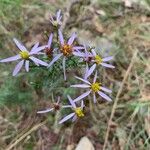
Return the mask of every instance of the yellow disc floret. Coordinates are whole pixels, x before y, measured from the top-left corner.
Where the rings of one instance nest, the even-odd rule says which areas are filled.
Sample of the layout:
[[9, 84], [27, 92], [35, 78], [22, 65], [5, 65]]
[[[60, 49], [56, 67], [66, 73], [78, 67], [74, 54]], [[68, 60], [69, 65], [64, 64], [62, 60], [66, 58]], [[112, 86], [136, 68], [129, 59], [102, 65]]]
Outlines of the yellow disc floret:
[[20, 54], [21, 58], [26, 60], [29, 59], [29, 55], [30, 57], [29, 52], [25, 51], [22, 51], [18, 54]]
[[101, 86], [100, 87], [100, 83], [96, 82], [92, 84], [91, 87], [92, 91], [94, 92], [98, 92], [99, 91]]
[[64, 55], [65, 56], [70, 56], [68, 55], [72, 54], [72, 46], [68, 44], [65, 44], [61, 46], [61, 51]]
[[79, 108], [75, 108], [74, 110], [77, 116], [80, 117], [84, 117], [84, 114], [82, 108], [78, 107]]
[[102, 62], [102, 58], [98, 55], [96, 55], [95, 58], [96, 63], [99, 64]]

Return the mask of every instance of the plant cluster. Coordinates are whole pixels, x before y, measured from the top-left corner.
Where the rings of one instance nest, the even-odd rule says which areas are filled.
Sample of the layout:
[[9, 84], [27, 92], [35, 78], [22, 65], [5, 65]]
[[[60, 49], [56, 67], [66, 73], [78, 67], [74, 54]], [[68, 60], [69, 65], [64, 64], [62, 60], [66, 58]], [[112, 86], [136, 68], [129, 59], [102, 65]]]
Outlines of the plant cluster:
[[[116, 68], [107, 62], [113, 60], [113, 56], [109, 56], [104, 58], [97, 53], [96, 49], [87, 45], [77, 45], [75, 41], [77, 37], [77, 33], [73, 33], [68, 40], [65, 40], [61, 30], [62, 20], [61, 10], [58, 10], [55, 16], [50, 16], [50, 21], [56, 32], [57, 38], [56, 42], [54, 39], [54, 33], [50, 33], [50, 35], [47, 44], [41, 46], [39, 42], [38, 42], [32, 47], [30, 51], [19, 41], [15, 37], [13, 40], [20, 51], [17, 55], [4, 59], [0, 60], [1, 63], [8, 62], [19, 61], [15, 67], [13, 71], [13, 76], [17, 76], [21, 70], [24, 65], [25, 71], [29, 72], [30, 68], [34, 66], [40, 67], [41, 66], [47, 68], [58, 68], [56, 67], [62, 68], [63, 72], [64, 80], [67, 81], [67, 76], [66, 69], [68, 69], [69, 64], [68, 60], [72, 60], [72, 56], [77, 65], [79, 61], [80, 64], [84, 64], [85, 70], [83, 77], [73, 76], [78, 80], [83, 83], [72, 85], [69, 86], [75, 88], [80, 88], [86, 90], [81, 95], [73, 99], [68, 95], [67, 96], [69, 103], [68, 105], [61, 105], [61, 99], [59, 96], [57, 102], [53, 104], [53, 107], [45, 110], [40, 111], [36, 112], [40, 114], [45, 113], [53, 111], [58, 111], [61, 109], [71, 108], [72, 112], [68, 115], [67, 115], [59, 121], [59, 124], [63, 123], [72, 117], [72, 121], [74, 121], [78, 118], [82, 118], [85, 114], [84, 115], [85, 100], [88, 95], [91, 95], [93, 98], [93, 102], [96, 103], [97, 101], [96, 99], [97, 95], [108, 101], [112, 99], [103, 92], [111, 93], [112, 91], [104, 86], [99, 82], [97, 80], [98, 74], [97, 70], [99, 66], [110, 68]], [[80, 70], [81, 66], [76, 65]], [[62, 64], [57, 64], [58, 60]], [[56, 70], [51, 70], [52, 73]]]

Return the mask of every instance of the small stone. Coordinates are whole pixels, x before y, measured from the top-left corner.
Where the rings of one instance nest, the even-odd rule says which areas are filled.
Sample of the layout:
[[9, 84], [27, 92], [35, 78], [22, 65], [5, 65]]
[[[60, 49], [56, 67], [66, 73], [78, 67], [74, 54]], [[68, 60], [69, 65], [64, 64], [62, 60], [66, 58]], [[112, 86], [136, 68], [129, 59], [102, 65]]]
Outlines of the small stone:
[[86, 137], [82, 137], [79, 142], [75, 150], [95, 150], [94, 146], [93, 145], [90, 140]]

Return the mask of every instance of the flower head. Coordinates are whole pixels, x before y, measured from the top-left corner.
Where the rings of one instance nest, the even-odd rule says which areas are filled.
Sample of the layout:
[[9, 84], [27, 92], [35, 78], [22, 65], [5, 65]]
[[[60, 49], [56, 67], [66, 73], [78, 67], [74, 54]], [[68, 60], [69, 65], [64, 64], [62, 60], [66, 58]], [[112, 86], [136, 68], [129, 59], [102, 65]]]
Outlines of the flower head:
[[74, 54], [74, 51], [75, 53], [78, 49], [79, 50], [84, 48], [80, 46], [73, 46], [73, 43], [76, 37], [76, 35], [74, 32], [66, 43], [64, 40], [64, 38], [62, 33], [61, 30], [58, 30], [60, 45], [60, 53], [56, 55], [53, 59], [49, 64], [48, 67], [51, 67], [59, 58], [63, 57], [62, 66], [63, 66], [64, 78], [66, 81], [66, 68], [65, 70], [66, 59], [70, 56]]
[[37, 54], [44, 49], [46, 49], [44, 48], [48, 46], [42, 46], [38, 47], [39, 45], [39, 43], [36, 43], [32, 48], [30, 52], [27, 50], [25, 46], [16, 39], [15, 38], [13, 39], [16, 45], [19, 49], [20, 51], [18, 55], [14, 56], [1, 60], [0, 61], [1, 62], [10, 62], [18, 60], [22, 59], [21, 60], [16, 66], [13, 72], [13, 76], [16, 76], [21, 69], [23, 65], [25, 65], [25, 69], [28, 73], [29, 69], [29, 62], [32, 61], [38, 66], [41, 65], [45, 66], [49, 65], [45, 62], [39, 59], [34, 57], [33, 55]]
[[105, 63], [113, 59], [115, 57], [111, 56], [110, 56], [103, 58], [99, 55], [97, 54], [96, 53], [94, 49], [90, 50], [92, 51], [92, 55], [93, 55], [91, 62], [94, 63], [88, 70], [86, 70], [85, 80], [86, 79], [93, 73], [96, 68], [97, 65], [101, 65], [107, 68], [114, 68], [116, 67], [110, 64]]
[[97, 77], [97, 73], [96, 71], [93, 81], [93, 83], [90, 83], [88, 80], [77, 77], [76, 78], [84, 82], [85, 84], [70, 85], [72, 86], [70, 87], [75, 87], [80, 88], [87, 89], [87, 91], [75, 99], [74, 98], [74, 102], [76, 102], [84, 98], [90, 94], [91, 92], [93, 96], [93, 100], [95, 104], [96, 102], [96, 94], [97, 94], [102, 97], [108, 101], [111, 101], [111, 98], [102, 92], [102, 91], [106, 92], [111, 93], [111, 90], [110, 90], [105, 87], [103, 87], [101, 83], [96, 81]]
[[80, 118], [84, 117], [84, 113], [83, 110], [84, 104], [82, 100], [81, 105], [80, 107], [77, 107], [75, 103], [71, 98], [70, 96], [67, 96], [71, 105], [71, 107], [73, 111], [73, 112], [66, 116], [61, 120], [60, 120], [59, 124], [61, 124], [68, 120], [72, 118], [72, 121], [74, 121], [78, 118]]
[[50, 21], [54, 27], [59, 27], [62, 23], [61, 18], [62, 20], [61, 10], [58, 10], [56, 13], [55, 17], [52, 17], [50, 14]]
[[62, 108], [71, 108], [71, 105], [61, 105], [60, 102], [60, 98], [59, 96], [57, 102], [53, 103], [52, 108], [49, 108], [45, 110], [39, 111], [36, 113], [40, 114], [49, 112], [54, 111], [58, 111]]

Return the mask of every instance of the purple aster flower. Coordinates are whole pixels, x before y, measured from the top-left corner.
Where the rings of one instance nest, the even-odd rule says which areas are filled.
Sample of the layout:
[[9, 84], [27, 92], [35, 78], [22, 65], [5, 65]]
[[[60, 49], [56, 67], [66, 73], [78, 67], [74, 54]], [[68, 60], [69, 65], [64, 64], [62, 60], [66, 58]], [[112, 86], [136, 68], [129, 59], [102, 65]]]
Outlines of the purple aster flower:
[[60, 104], [60, 97], [58, 97], [58, 99], [56, 103], [53, 103], [53, 104], [52, 108], [49, 108], [45, 110], [39, 111], [36, 113], [40, 114], [49, 112], [53, 111], [57, 111], [61, 109], [62, 108], [70, 108], [73, 106], [69, 105], [64, 105], [64, 106]]
[[76, 35], [74, 32], [66, 43], [65, 43], [62, 33], [59, 29], [58, 31], [60, 43], [60, 54], [57, 54], [54, 58], [50, 63], [48, 66], [49, 67], [50, 67], [61, 57], [63, 57], [63, 61], [62, 61], [64, 76], [64, 80], [66, 80], [66, 73], [65, 64], [67, 57], [71, 56], [69, 55], [74, 55], [75, 52], [81, 49], [83, 49], [83, 47], [79, 46], [73, 46], [73, 43], [76, 37]]
[[25, 69], [28, 73], [29, 69], [29, 62], [32, 61], [38, 66], [41, 65], [45, 66], [49, 65], [45, 62], [39, 59], [34, 57], [33, 55], [37, 54], [44, 49], [46, 49], [44, 48], [48, 46], [44, 46], [38, 47], [39, 45], [39, 43], [36, 43], [32, 48], [30, 52], [27, 50], [25, 46], [21, 44], [18, 40], [14, 38], [15, 39], [13, 39], [16, 45], [19, 49], [20, 51], [18, 55], [14, 56], [1, 60], [0, 61], [1, 62], [10, 62], [18, 60], [22, 59], [21, 60], [16, 66], [13, 72], [13, 76], [16, 76], [21, 69], [23, 65], [25, 65]]
[[59, 10], [56, 12], [56, 16], [54, 17], [53, 18], [50, 14], [50, 21], [54, 27], [57, 27], [61, 25], [62, 23], [61, 18], [62, 20], [61, 10]]
[[97, 77], [97, 73], [96, 71], [93, 81], [93, 83], [90, 83], [88, 80], [77, 77], [76, 78], [84, 82], [84, 84], [71, 85], [71, 87], [75, 87], [79, 88], [88, 89], [87, 91], [75, 99], [74, 98], [74, 102], [76, 102], [84, 98], [90, 94], [91, 92], [93, 96], [93, 100], [95, 104], [96, 102], [96, 93], [100, 96], [107, 100], [108, 101], [112, 101], [110, 97], [103, 93], [102, 91], [110, 93], [113, 92], [105, 87], [101, 86], [101, 83], [96, 81]]
[[113, 59], [115, 57], [111, 56], [110, 56], [103, 58], [99, 55], [97, 54], [96, 53], [94, 49], [90, 50], [92, 51], [93, 57], [91, 61], [91, 62], [95, 63], [91, 66], [92, 67], [88, 69], [90, 70], [86, 70], [86, 78], [90, 76], [94, 71], [97, 65], [101, 65], [107, 68], [114, 68], [116, 67], [110, 64], [106, 63], [107, 62]]
[[72, 107], [73, 112], [66, 116], [61, 120], [60, 120], [59, 124], [61, 124], [68, 120], [72, 118], [72, 121], [74, 121], [78, 118], [84, 117], [83, 109], [84, 105], [83, 101], [81, 101], [81, 106], [79, 107], [77, 107], [75, 103], [70, 96], [67, 96]]

